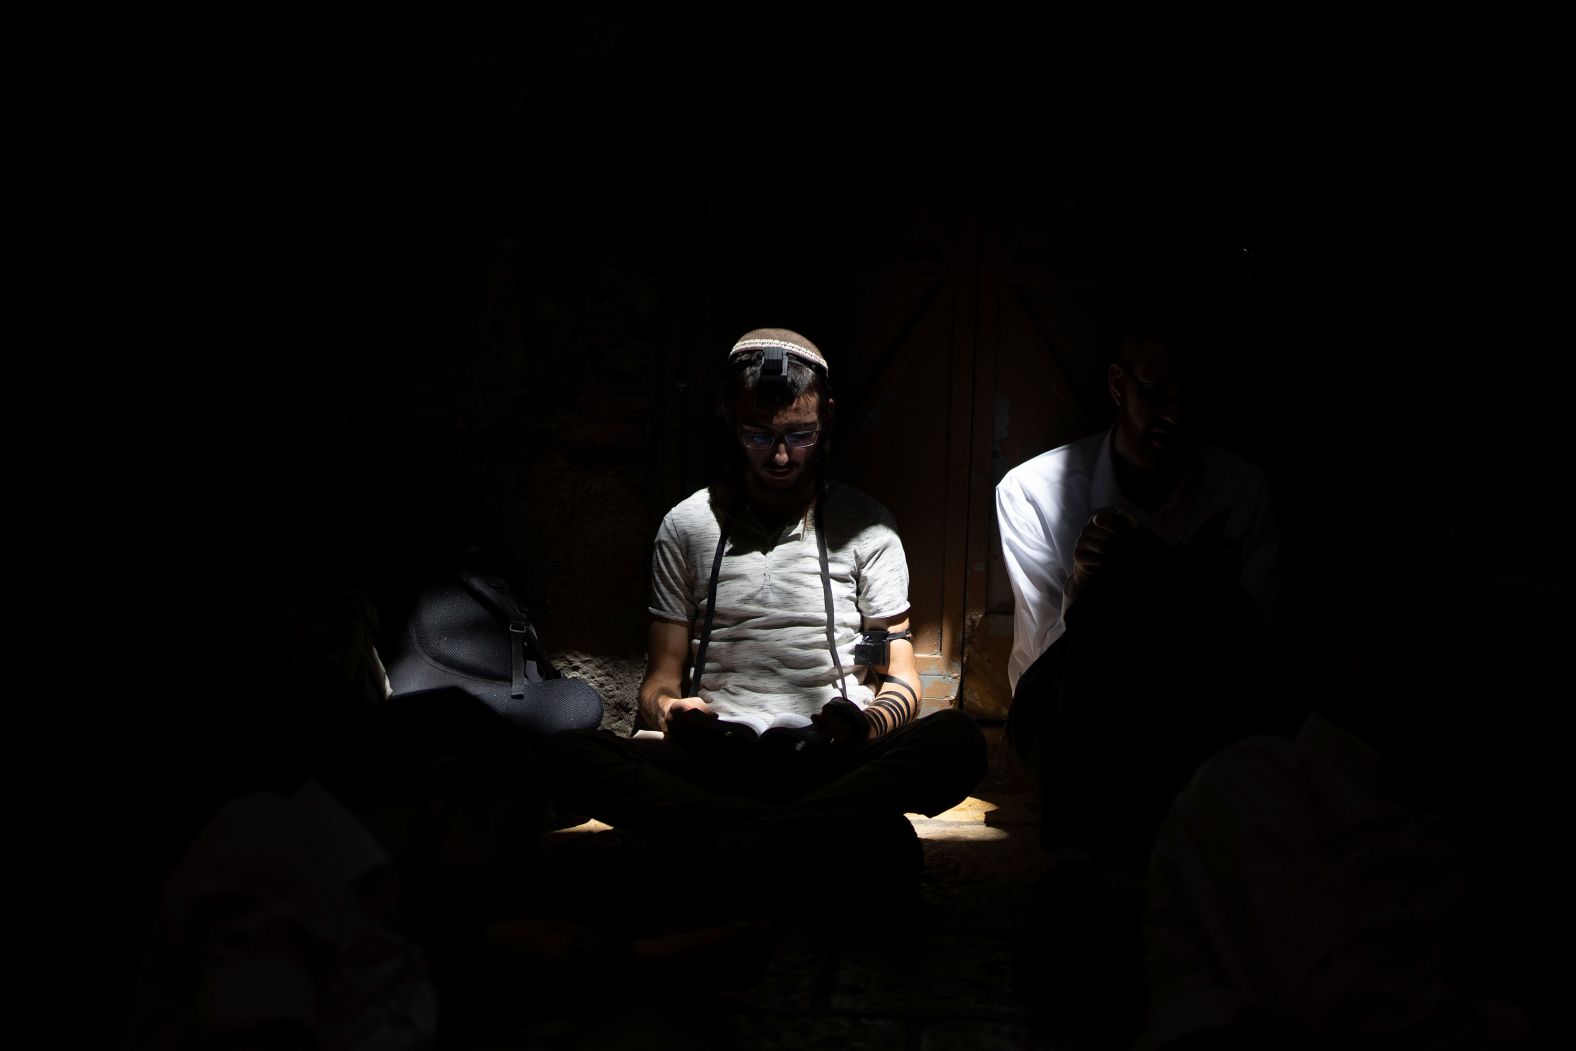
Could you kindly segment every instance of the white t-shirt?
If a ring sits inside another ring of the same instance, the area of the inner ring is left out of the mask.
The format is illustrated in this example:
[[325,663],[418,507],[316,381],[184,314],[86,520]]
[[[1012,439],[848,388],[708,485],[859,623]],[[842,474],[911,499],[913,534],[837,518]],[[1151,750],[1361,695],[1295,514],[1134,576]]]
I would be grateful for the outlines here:
[[997,516],[1005,564],[1014,595],[1014,642],[1008,666],[1009,683],[1014,692],[1023,673],[1064,632],[1065,589],[1078,537],[1094,511],[1121,504],[1168,542],[1186,542],[1201,525],[1226,511],[1223,537],[1241,544],[1243,559],[1241,584],[1258,605],[1268,627],[1274,625],[1278,536],[1270,493],[1262,472],[1237,455],[1215,447],[1203,445],[1175,500],[1149,514],[1126,501],[1118,485],[1113,462],[1114,431],[1107,430],[1039,455],[1010,470],[996,487]]
[[[829,700],[840,696],[827,631],[827,613],[813,514],[768,534],[746,512],[732,518],[718,582],[717,607],[698,693],[723,719],[747,723],[762,731],[774,721],[803,724]],[[854,648],[864,620],[898,616],[908,610],[909,571],[892,515],[869,495],[835,481],[827,486],[822,514],[827,543],[837,645],[847,698],[862,707],[874,697],[862,680],[867,669],[854,663]],[[701,489],[671,509],[658,531],[653,559],[650,613],[690,627],[692,660],[704,625],[709,581],[721,528],[707,489]]]

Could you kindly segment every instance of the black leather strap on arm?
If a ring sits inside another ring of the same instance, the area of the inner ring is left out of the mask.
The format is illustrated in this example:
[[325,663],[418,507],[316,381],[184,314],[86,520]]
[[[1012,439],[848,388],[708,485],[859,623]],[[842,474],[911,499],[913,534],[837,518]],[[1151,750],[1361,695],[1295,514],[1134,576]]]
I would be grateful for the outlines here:
[[919,702],[919,698],[915,687],[902,678],[883,673],[877,673],[877,678],[884,684],[891,684],[899,687],[908,693],[914,704],[917,712]]

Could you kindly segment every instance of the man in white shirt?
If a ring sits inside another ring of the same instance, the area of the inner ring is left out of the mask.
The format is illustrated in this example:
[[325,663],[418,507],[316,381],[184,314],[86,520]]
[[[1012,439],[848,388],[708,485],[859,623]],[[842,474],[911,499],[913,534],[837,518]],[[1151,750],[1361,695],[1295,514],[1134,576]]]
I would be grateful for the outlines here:
[[1194,440],[1190,399],[1205,378],[1206,362],[1185,341],[1157,333],[1138,332],[1124,341],[1119,361],[1108,367],[1108,389],[1118,416],[1111,428],[1034,457],[1009,471],[995,489],[1004,558],[1014,595],[1014,641],[1008,668],[1009,684],[1015,691],[1024,672],[1066,631],[1065,613],[1080,587],[1097,574],[1113,542],[1113,521],[1128,515],[1167,542],[1188,542],[1213,523],[1220,524],[1222,538],[1242,549],[1241,582],[1270,628],[1275,620],[1278,536],[1270,493],[1262,472],[1235,453]]
[[[996,488],[999,530],[1014,598],[1014,639],[1008,672],[1014,695],[1005,737],[1018,772],[1042,798],[1042,844],[1052,865],[1046,888],[1048,906],[1087,917],[1099,913],[1098,900],[1118,901],[1124,938],[1135,938],[1144,864],[1165,806],[1199,762],[1232,739],[1263,727],[1248,717],[1265,644],[1274,630],[1278,540],[1272,501],[1263,473],[1240,457],[1198,439],[1198,404],[1208,378],[1212,349],[1193,312],[1163,301],[1135,318],[1106,377],[1117,420],[1110,429],[1036,456],[1008,472]],[[1066,943],[1077,939],[1060,929],[1037,937]],[[1117,939],[1085,929],[1086,935],[1109,946]]]

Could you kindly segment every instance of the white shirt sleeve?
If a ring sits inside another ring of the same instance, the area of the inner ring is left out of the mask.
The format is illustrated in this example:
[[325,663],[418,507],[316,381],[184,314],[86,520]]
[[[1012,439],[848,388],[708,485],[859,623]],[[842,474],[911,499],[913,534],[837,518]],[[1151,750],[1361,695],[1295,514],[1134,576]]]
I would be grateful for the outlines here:
[[1009,686],[1014,692],[1021,675],[1064,631],[1061,613],[1065,586],[1070,569],[1070,551],[1065,558],[1054,537],[1053,523],[1047,522],[1011,475],[996,488],[997,517],[1005,565],[1014,597],[1014,642],[1008,665]]
[[674,516],[670,511],[661,524],[653,549],[649,612],[662,619],[685,624],[693,624],[697,611],[693,597],[695,580],[694,571],[687,557],[687,545],[674,520]]
[[899,615],[909,609],[909,571],[903,546],[889,514],[866,531],[866,541],[858,564],[856,603],[862,618],[877,619]]

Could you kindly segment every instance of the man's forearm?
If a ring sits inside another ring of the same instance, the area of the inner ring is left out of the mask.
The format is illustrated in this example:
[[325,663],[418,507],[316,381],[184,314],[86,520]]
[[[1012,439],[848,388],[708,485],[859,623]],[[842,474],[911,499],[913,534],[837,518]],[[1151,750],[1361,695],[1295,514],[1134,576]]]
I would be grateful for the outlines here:
[[684,698],[687,659],[689,647],[689,629],[687,625],[657,618],[651,625],[648,636],[647,665],[637,696],[639,715],[650,729],[665,730],[665,714],[673,701]]
[[896,676],[880,674],[881,685],[875,697],[863,711],[870,726],[871,737],[876,737],[886,734],[911,721],[918,711],[918,697],[916,685]]

